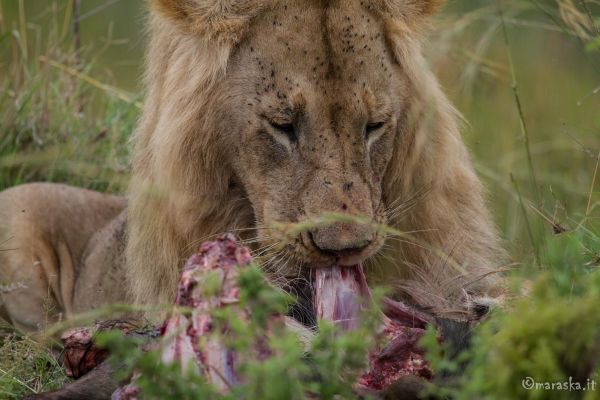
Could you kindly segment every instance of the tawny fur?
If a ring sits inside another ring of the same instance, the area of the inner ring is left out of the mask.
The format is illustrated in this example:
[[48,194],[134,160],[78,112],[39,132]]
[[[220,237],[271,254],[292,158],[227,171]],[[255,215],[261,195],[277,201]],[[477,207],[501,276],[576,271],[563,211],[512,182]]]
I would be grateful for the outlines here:
[[0,314],[22,331],[34,331],[42,329],[47,325],[69,317],[73,314],[93,309],[108,303],[128,301],[122,259],[124,243],[125,198],[57,184],[35,183],[10,188],[0,193]]

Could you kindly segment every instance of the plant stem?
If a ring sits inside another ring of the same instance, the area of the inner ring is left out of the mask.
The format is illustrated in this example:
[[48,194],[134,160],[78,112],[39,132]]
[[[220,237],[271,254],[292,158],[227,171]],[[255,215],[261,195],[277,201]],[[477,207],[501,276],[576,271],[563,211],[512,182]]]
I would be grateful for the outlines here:
[[593,17],[593,15],[586,1],[587,0],[580,0],[580,2],[586,13],[590,21],[591,27],[593,27],[595,31],[596,35],[600,35],[600,29],[596,23]]
[[2,34],[5,32],[4,17],[4,12],[2,2],[2,0],[0,0],[0,34]]
[[526,209],[517,183],[512,173],[511,172],[510,177],[511,181],[514,187],[518,197],[520,207],[522,212],[526,227],[527,232],[532,246],[534,250],[534,255],[536,264],[541,266],[539,248],[535,240],[531,226],[528,218]]
[[79,60],[81,44],[80,23],[79,17],[80,15],[80,0],[74,0],[72,4],[72,29],[75,47],[75,55]]
[[589,194],[588,201],[586,209],[586,218],[588,217],[591,211],[592,200],[598,171],[600,164],[600,151],[597,156],[595,168],[593,176]]
[[27,38],[27,30],[25,12],[24,4],[24,0],[19,0],[19,17],[20,33],[22,45],[22,51],[24,58],[24,60],[28,60],[28,51],[27,47],[28,43]]
[[75,0],[69,0],[67,5],[65,8],[65,15],[64,15],[62,31],[61,36],[62,39],[66,38],[69,30],[69,24],[72,16],[73,6],[73,1]]
[[529,134],[519,93],[519,89],[510,44],[500,0],[497,0],[498,11],[501,22],[503,37],[506,48],[512,82],[512,88],[519,117],[521,130],[524,140],[530,178],[533,185],[535,198],[538,205],[541,205],[541,198],[535,173],[530,147],[530,141]]

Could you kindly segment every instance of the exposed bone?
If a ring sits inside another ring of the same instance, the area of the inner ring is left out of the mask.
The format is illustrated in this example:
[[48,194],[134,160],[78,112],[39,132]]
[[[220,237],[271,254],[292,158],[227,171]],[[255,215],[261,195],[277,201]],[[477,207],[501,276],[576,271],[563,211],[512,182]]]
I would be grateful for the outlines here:
[[[207,242],[202,245],[200,251],[189,259],[181,276],[175,305],[193,308],[191,317],[184,316],[176,308],[164,324],[162,358],[164,362],[177,362],[182,369],[193,368],[207,377],[208,381],[215,385],[223,393],[240,381],[236,369],[236,354],[222,343],[214,333],[211,311],[223,307],[234,307],[239,301],[239,289],[237,285],[238,269],[248,265],[252,260],[247,248],[238,245],[232,235],[225,235],[212,242]],[[219,286],[209,297],[204,284],[208,273],[214,274]],[[208,340],[200,341],[204,336]]]

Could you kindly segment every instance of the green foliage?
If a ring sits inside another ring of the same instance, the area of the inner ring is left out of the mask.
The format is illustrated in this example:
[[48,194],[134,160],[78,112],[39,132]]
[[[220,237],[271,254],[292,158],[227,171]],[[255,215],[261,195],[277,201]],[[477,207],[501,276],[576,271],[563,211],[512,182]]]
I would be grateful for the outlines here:
[[240,288],[240,298],[242,303],[252,310],[251,319],[251,323],[259,327],[265,327],[267,323],[267,318],[273,314],[284,314],[293,300],[289,295],[279,290],[269,290],[265,287],[263,274],[259,268],[252,266],[241,271],[239,276]]
[[598,37],[586,44],[586,49],[588,52],[592,52],[600,50],[600,36]]
[[461,398],[469,399],[478,396],[491,399],[500,398],[548,398],[563,399],[570,398],[573,394],[565,391],[527,390],[522,387],[522,381],[530,377],[536,382],[565,382],[571,378],[585,383],[588,378],[597,379],[598,366],[597,349],[600,338],[600,316],[597,312],[597,307],[600,301],[600,280],[596,273],[589,282],[586,292],[580,296],[574,297],[558,296],[552,286],[550,277],[546,274],[536,282],[532,295],[515,303],[513,312],[497,315],[482,327],[474,343],[475,351],[465,379],[465,386]]
[[[549,237],[545,259],[547,267],[536,276],[526,296],[520,296],[508,303],[505,309],[497,311],[476,330],[471,350],[462,354],[458,361],[444,358],[442,346],[438,342],[435,332],[429,332],[422,343],[435,370],[453,372],[459,371],[459,363],[467,361],[468,365],[464,375],[443,388],[430,388],[436,395],[449,395],[457,399],[564,399],[579,398],[594,399],[600,397],[600,360],[598,356],[600,348],[600,315],[597,311],[600,300],[600,274],[595,265],[589,263],[589,250],[600,251],[600,239],[588,229],[581,227],[576,231]],[[570,391],[563,386],[571,381],[575,386],[578,381],[586,391]],[[555,383],[555,389],[530,388],[535,384]],[[513,281],[524,283],[520,270],[513,274]],[[595,391],[588,383],[596,382]],[[564,387],[558,390],[559,383]]]
[[145,399],[156,399],[175,398],[184,400],[189,399],[214,399],[219,398],[217,391],[204,380],[192,371],[182,371],[174,364],[163,364],[160,359],[160,353],[156,351],[145,352],[141,350],[141,345],[146,341],[133,337],[126,337],[119,331],[105,332],[98,336],[98,344],[111,350],[111,358],[119,374],[119,378],[125,380],[129,378],[134,370],[139,374],[139,378],[135,382],[144,394]]
[[354,398],[351,389],[351,385],[357,377],[359,372],[365,367],[365,356],[372,341],[372,330],[365,329],[358,332],[351,332],[344,335],[336,335],[334,327],[329,324],[321,323],[319,327],[319,332],[313,341],[310,352],[313,363],[314,369],[319,379],[310,383],[311,392],[317,394],[317,398],[324,399],[335,399],[336,395],[345,398]]
[[[17,184],[35,181],[69,182],[74,185],[103,191],[120,192],[126,187],[128,177],[129,151],[127,140],[132,131],[139,112],[139,104],[136,98],[90,76],[96,59],[102,54],[102,50],[95,48],[92,55],[88,49],[76,49],[72,38],[65,29],[59,17],[68,16],[69,8],[54,9],[54,18],[48,18],[43,28],[44,35],[26,35],[29,25],[3,29],[3,6],[17,5],[0,1],[0,107],[0,190]],[[111,79],[104,75],[103,80]]]
[[240,399],[267,399],[271,400],[282,399],[303,399],[306,386],[305,378],[309,375],[310,370],[304,358],[304,351],[297,338],[283,331],[279,331],[269,337],[269,345],[276,355],[263,361],[250,361],[241,366],[241,371],[246,383],[233,391],[230,397]]
[[20,399],[27,394],[58,389],[69,380],[57,359],[57,355],[44,344],[41,344],[30,338],[20,336],[9,332],[7,326],[2,325],[0,333],[0,398],[10,400]]

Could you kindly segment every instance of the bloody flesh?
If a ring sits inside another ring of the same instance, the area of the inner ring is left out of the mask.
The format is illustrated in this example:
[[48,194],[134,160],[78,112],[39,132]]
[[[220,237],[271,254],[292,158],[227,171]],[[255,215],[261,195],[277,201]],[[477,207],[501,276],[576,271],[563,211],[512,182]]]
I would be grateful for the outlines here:
[[[384,302],[384,314],[379,344],[369,353],[369,369],[357,381],[359,388],[375,391],[384,390],[404,376],[413,376],[430,379],[433,375],[418,344],[424,333],[426,325],[431,321],[429,317],[414,310],[402,303],[387,299]],[[313,291],[313,299],[315,312],[318,319],[332,322],[341,330],[355,329],[359,321],[361,306],[372,299],[361,264],[353,267],[334,266],[330,268],[316,270]]]
[[[195,373],[203,375],[222,392],[227,392],[232,386],[242,382],[237,369],[239,354],[225,345],[222,337],[228,333],[213,325],[212,312],[222,307],[229,307],[243,318],[248,318],[252,311],[239,307],[238,271],[252,261],[248,249],[237,244],[232,235],[224,235],[215,241],[204,243],[199,252],[191,257],[186,264],[181,276],[175,301],[176,307],[160,328],[162,362],[178,364],[182,370],[192,369]],[[418,345],[427,325],[433,323],[432,318],[402,303],[385,298],[383,305],[383,326],[376,333],[378,340],[368,356],[368,370],[360,376],[355,386],[358,392],[381,393],[404,377],[431,379],[433,374]],[[362,267],[358,265],[351,267],[336,266],[316,270],[313,285],[313,304],[317,319],[330,321],[341,331],[356,329],[360,324],[361,311],[372,299]],[[70,375],[77,377],[91,369],[106,357],[106,353],[93,346],[92,331],[84,328],[64,334],[66,349],[65,363]],[[126,400],[137,400],[139,393],[134,381],[113,393],[113,399]],[[274,356],[268,347],[266,338],[258,338],[252,357],[259,360]],[[205,285],[210,273],[218,286],[207,292]],[[274,315],[270,323],[281,323],[281,316]],[[178,307],[191,308],[191,313],[182,313]],[[130,327],[117,327],[127,331]]]
[[155,333],[150,330],[138,327],[125,321],[109,321],[107,322],[98,322],[92,327],[77,328],[66,331],[61,335],[64,349],[63,354],[63,363],[67,376],[77,379],[93,369],[103,362],[108,356],[108,351],[97,346],[94,339],[97,333],[117,329],[127,335],[134,334],[152,337]]

